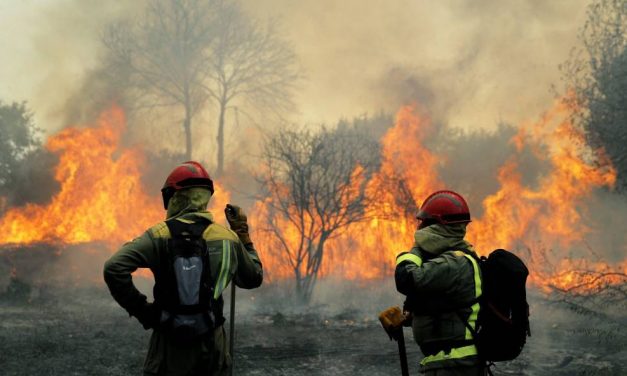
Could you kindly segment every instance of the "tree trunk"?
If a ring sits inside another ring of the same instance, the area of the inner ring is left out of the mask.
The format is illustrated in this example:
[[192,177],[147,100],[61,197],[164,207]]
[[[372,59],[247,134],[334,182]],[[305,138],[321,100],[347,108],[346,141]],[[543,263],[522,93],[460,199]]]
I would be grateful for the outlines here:
[[186,117],[183,126],[184,126],[186,143],[185,159],[188,160],[192,160],[191,154],[192,156],[191,135],[191,120],[187,115]]
[[297,276],[297,293],[303,303],[307,304],[310,303],[317,280],[319,269],[323,260],[324,248],[325,243],[330,234],[323,232],[315,248],[309,250],[307,270],[304,277]]
[[185,135],[186,146],[185,153],[186,160],[192,160],[192,137],[191,126],[192,116],[191,109],[189,103],[186,103],[185,108],[185,118],[183,124]]
[[217,139],[218,152],[217,153],[217,163],[216,176],[221,176],[223,172],[224,166],[224,132],[225,118],[226,104],[226,100],[222,100],[220,103],[220,108],[218,128]]

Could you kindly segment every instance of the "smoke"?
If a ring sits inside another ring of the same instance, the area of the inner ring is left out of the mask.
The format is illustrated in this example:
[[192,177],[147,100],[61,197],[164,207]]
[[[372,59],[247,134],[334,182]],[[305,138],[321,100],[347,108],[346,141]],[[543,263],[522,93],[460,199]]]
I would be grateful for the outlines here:
[[[502,120],[513,124],[540,112],[551,97],[549,86],[559,80],[558,64],[566,59],[570,48],[577,44],[576,33],[584,18],[586,0],[509,2],[451,0],[438,2],[356,0],[342,1],[293,2],[285,0],[240,1],[254,18],[279,18],[281,29],[294,45],[307,78],[296,98],[300,111],[293,119],[316,123],[332,123],[339,118],[384,109],[391,113],[409,99],[424,101],[436,118],[461,127],[492,127]],[[36,123],[52,132],[63,126],[80,111],[67,111],[68,99],[78,105],[79,100],[97,102],[98,85],[86,83],[98,69],[103,50],[100,38],[103,27],[115,21],[141,11],[144,2],[110,2],[62,0],[54,2],[7,2],[0,5],[0,21],[13,32],[0,37],[4,63],[0,70],[0,96],[7,100],[27,100],[36,111]]]
[[408,100],[426,99],[434,117],[460,127],[493,127],[500,121],[517,123],[542,111],[551,98],[550,85],[559,81],[558,65],[565,60],[571,47],[577,43],[576,32],[584,20],[586,0],[542,2],[445,1],[433,2],[407,0],[390,2],[371,0],[292,2],[288,0],[270,0],[242,3],[256,14],[279,16],[294,43],[308,78],[298,98],[303,116],[315,121],[330,121],[339,117],[382,109],[392,112]]
[[[311,124],[336,124],[338,119],[384,111],[391,114],[408,102],[419,102],[436,124],[469,129],[485,128],[496,129],[498,123],[518,124],[523,119],[534,118],[545,109],[551,98],[549,87],[559,79],[558,64],[565,60],[571,47],[577,44],[575,31],[583,23],[586,1],[522,2],[502,4],[489,1],[465,1],[421,2],[406,0],[385,3],[374,0],[295,2],[283,0],[239,1],[250,16],[258,19],[275,18],[279,20],[279,30],[293,44],[306,76],[294,98],[299,110],[287,118],[288,122]],[[6,57],[0,71],[0,96],[6,100],[27,100],[35,112],[36,123],[50,134],[67,125],[90,123],[112,101],[123,101],[118,92],[123,83],[107,72],[106,55],[101,40],[103,29],[117,21],[142,14],[145,2],[109,2],[63,0],[52,3],[17,3],[0,5],[0,21],[15,32],[0,39]],[[180,117],[173,111],[159,110],[128,115],[130,126],[126,144],[141,143],[149,145],[154,152],[175,154],[181,151],[183,143]],[[258,161],[260,139],[259,120],[243,112],[231,113],[227,131],[230,170],[247,174]],[[195,119],[195,157],[210,164],[215,157],[214,109],[210,108]],[[263,124],[264,129],[277,129],[280,124]],[[238,187],[238,179],[229,178],[231,187]],[[245,192],[237,197],[244,200],[252,193]]]
[[34,109],[36,124],[51,133],[66,125],[67,116],[66,107],[67,100],[79,91],[84,80],[90,70],[98,67],[101,50],[100,36],[103,26],[123,15],[131,9],[141,6],[141,2],[109,2],[69,0],[61,0],[52,2],[1,2],[0,7],[0,21],[6,29],[11,31],[0,36],[3,63],[0,69],[0,80],[4,83],[0,89],[0,96],[8,100],[28,101],[30,107]]
[[51,198],[54,193],[58,192],[59,185],[54,178],[54,168],[58,162],[57,156],[43,149],[39,149],[27,155],[21,162],[21,168],[14,172],[11,185],[0,191],[0,195],[5,196],[7,207],[18,206],[22,206],[28,203],[35,204],[44,204]]

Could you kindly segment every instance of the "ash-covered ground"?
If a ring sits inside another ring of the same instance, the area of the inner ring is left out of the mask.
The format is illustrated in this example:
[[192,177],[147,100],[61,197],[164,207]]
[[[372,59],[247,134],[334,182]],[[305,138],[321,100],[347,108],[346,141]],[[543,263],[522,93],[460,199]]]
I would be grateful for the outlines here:
[[[378,322],[377,313],[389,305],[401,303],[401,298],[386,281],[370,286],[348,286],[329,281],[320,285],[314,302],[309,308],[293,304],[280,286],[265,286],[255,292],[238,290],[236,322],[235,375],[391,375],[400,374],[396,343],[389,341]],[[20,375],[140,375],[150,333],[144,330],[113,301],[104,287],[33,288],[27,285],[13,282],[0,299],[0,374],[7,376]],[[605,315],[578,310],[561,303],[552,303],[541,297],[532,297],[532,335],[522,355],[514,361],[498,364],[494,371],[495,375],[624,375],[627,371],[627,314]],[[419,351],[413,342],[410,329],[405,330],[411,373],[418,374]],[[148,291],[149,283],[145,282],[141,290]]]

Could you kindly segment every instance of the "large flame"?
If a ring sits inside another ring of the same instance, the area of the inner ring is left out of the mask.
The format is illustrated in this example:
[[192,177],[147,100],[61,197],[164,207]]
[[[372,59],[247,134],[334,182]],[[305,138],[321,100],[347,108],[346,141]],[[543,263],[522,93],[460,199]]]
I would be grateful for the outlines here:
[[[0,220],[0,244],[23,245],[40,242],[59,244],[74,244],[92,242],[101,242],[114,248],[139,235],[150,226],[163,219],[164,213],[158,189],[152,189],[156,194],[148,194],[141,181],[142,172],[146,167],[146,157],[141,147],[123,147],[120,142],[125,128],[125,117],[122,109],[116,106],[102,114],[93,126],[67,128],[47,140],[46,149],[59,155],[59,162],[55,170],[55,178],[60,184],[60,191],[45,205],[28,204],[23,207],[10,208]],[[212,200],[213,208],[224,206],[230,196],[217,187],[219,200]],[[164,177],[169,172],[164,170]]]
[[[586,204],[596,188],[613,186],[617,174],[600,151],[587,148],[582,132],[570,122],[570,109],[558,100],[540,121],[523,125],[512,141],[517,151],[498,170],[499,190],[483,200],[483,216],[470,223],[468,237],[482,255],[496,248],[508,248],[523,256],[530,266],[532,283],[547,289],[593,289],[606,281],[620,280],[620,273],[627,273],[627,262],[616,265],[571,254],[571,246],[580,243],[591,230],[585,223]],[[29,204],[23,207],[8,209],[0,220],[0,244],[27,244],[41,242],[60,244],[102,242],[113,248],[143,232],[146,228],[163,219],[164,214],[158,194],[148,194],[141,181],[146,159],[141,147],[122,147],[120,143],[125,127],[124,113],[119,107],[114,107],[101,115],[95,126],[67,128],[47,141],[47,149],[60,156],[54,175],[61,188],[46,205]],[[343,200],[352,200],[364,185],[368,196],[377,198],[367,208],[367,220],[353,224],[339,231],[327,241],[319,275],[355,280],[387,279],[393,272],[395,255],[412,245],[416,223],[414,214],[422,200],[435,190],[448,188],[438,175],[438,168],[445,168],[445,156],[436,154],[425,146],[433,127],[429,119],[414,106],[405,106],[398,111],[395,123],[381,140],[381,166],[373,175],[366,175],[360,165],[354,170]],[[293,223],[272,209],[272,198],[254,203],[250,217],[251,227],[256,230],[253,236],[270,280],[291,278],[311,266],[290,264],[284,250],[297,250],[302,239]],[[531,185],[523,183],[519,160],[523,150],[532,150],[547,170]],[[218,185],[211,209],[220,212],[230,197]],[[283,241],[271,231],[259,231],[272,227],[281,232]],[[315,225],[316,218],[306,216],[305,221]]]
[[397,113],[394,126],[387,131],[382,140],[382,162],[380,170],[374,175],[367,188],[367,193],[377,197],[371,208],[366,209],[374,212],[373,218],[365,222],[357,223],[329,244],[330,251],[327,271],[332,274],[339,273],[345,278],[354,280],[367,279],[375,279],[390,275],[393,271],[395,257],[398,253],[411,247],[416,226],[415,219],[417,204],[435,190],[445,188],[437,173],[437,168],[442,158],[425,147],[424,142],[433,130],[433,125],[427,115],[420,115],[416,105],[402,107]]
[[[569,246],[582,239],[590,230],[582,221],[588,199],[596,188],[614,186],[616,172],[600,150],[590,150],[585,144],[583,133],[570,122],[572,111],[559,99],[540,121],[522,125],[519,134],[512,140],[518,153],[506,160],[498,172],[499,190],[483,200],[484,215],[470,223],[468,237],[480,254],[487,254],[495,248],[508,248],[522,256],[529,265],[532,273],[531,281],[540,287],[566,290],[583,286],[592,287],[612,277],[613,272],[627,273],[626,264],[615,266],[596,260],[588,260],[571,256]],[[425,140],[429,135],[432,127],[428,118],[419,114],[415,106],[405,106],[398,112],[395,124],[382,139],[382,166],[368,184],[368,192],[379,197],[371,209],[375,213],[369,220],[354,224],[327,243],[328,252],[321,268],[321,274],[348,279],[364,280],[390,277],[394,268],[394,259],[397,253],[411,246],[416,225],[414,217],[417,206],[432,192],[446,187],[438,175],[438,167],[445,158],[425,148]],[[258,236],[264,260],[275,277],[294,277],[294,266],[287,263],[274,234],[260,232]],[[523,185],[518,158],[524,148],[530,148],[547,167],[547,172],[532,186]],[[253,221],[263,226],[264,217],[276,221],[279,216],[267,212],[267,203],[258,203],[253,212]],[[289,243],[295,242],[299,235],[289,223],[279,223],[278,230]],[[387,189],[379,189],[383,184]]]
[[[377,279],[390,275],[393,271],[395,254],[411,247],[415,225],[415,214],[416,202],[436,189],[444,187],[437,174],[436,169],[441,158],[422,145],[432,131],[432,124],[426,116],[418,116],[416,106],[404,106],[397,114],[395,124],[382,139],[382,163],[379,171],[372,176],[366,187],[366,194],[377,198],[365,211],[372,213],[366,221],[355,223],[344,229],[328,241],[320,275],[325,276],[336,276],[344,279],[361,280]],[[302,274],[309,264],[296,265],[289,263],[286,248],[292,252],[299,247],[301,238],[295,225],[278,213],[272,211],[270,198],[256,204],[251,213],[252,228],[259,230],[254,234],[270,279],[294,277],[295,271]],[[356,187],[364,183],[361,179],[353,178],[351,182]],[[284,245],[277,235],[277,230],[284,241]]]
[[572,247],[583,241],[590,230],[583,219],[589,209],[586,205],[595,188],[613,186],[616,179],[616,172],[601,150],[591,150],[586,144],[583,132],[572,124],[572,112],[564,100],[557,100],[538,122],[523,125],[512,141],[519,153],[527,147],[534,151],[535,156],[549,167],[548,172],[542,176],[534,186],[523,185],[517,155],[512,156],[498,171],[499,190],[483,200],[484,215],[469,226],[469,238],[481,252],[486,253],[496,248],[506,248],[525,253],[531,270],[531,281],[547,289],[558,288],[563,290],[582,284],[593,275],[621,269],[599,261],[587,259],[593,255],[588,252],[575,256]]
[[[602,151],[593,152],[586,148],[583,133],[570,122],[571,110],[561,101],[557,101],[552,109],[545,114],[540,122],[523,126],[513,140],[519,153],[526,145],[534,149],[537,157],[550,166],[548,173],[540,178],[536,187],[523,186],[518,168],[517,155],[512,156],[498,172],[498,180],[501,186],[500,190],[483,201],[484,215],[470,226],[472,240],[479,249],[488,250],[500,247],[508,249],[527,242],[541,240],[549,246],[567,247],[574,242],[582,239],[589,229],[583,222],[581,212],[589,209],[584,205],[594,189],[602,186],[611,187],[615,184],[616,173],[612,166],[603,159]],[[600,157],[603,163],[599,164]]]

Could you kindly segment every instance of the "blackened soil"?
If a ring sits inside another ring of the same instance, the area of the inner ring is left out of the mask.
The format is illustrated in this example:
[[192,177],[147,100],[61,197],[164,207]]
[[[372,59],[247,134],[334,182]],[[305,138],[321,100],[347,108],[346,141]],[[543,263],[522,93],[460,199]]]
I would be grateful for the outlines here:
[[[146,331],[115,304],[104,289],[76,290],[70,293],[41,295],[24,299],[4,298],[0,301],[0,375],[26,375],[140,375],[150,333]],[[375,312],[348,310],[304,310],[297,313],[281,313],[269,308],[258,307],[253,310],[244,308],[238,313],[236,323],[235,375],[400,375],[396,343],[390,341],[380,327]],[[514,361],[500,364],[494,371],[495,375],[625,375],[627,371],[627,331],[624,318],[613,318],[584,315],[553,304],[537,303],[532,314],[532,336],[522,355]],[[420,354],[411,336],[411,331],[405,330],[411,374],[416,374]]]

